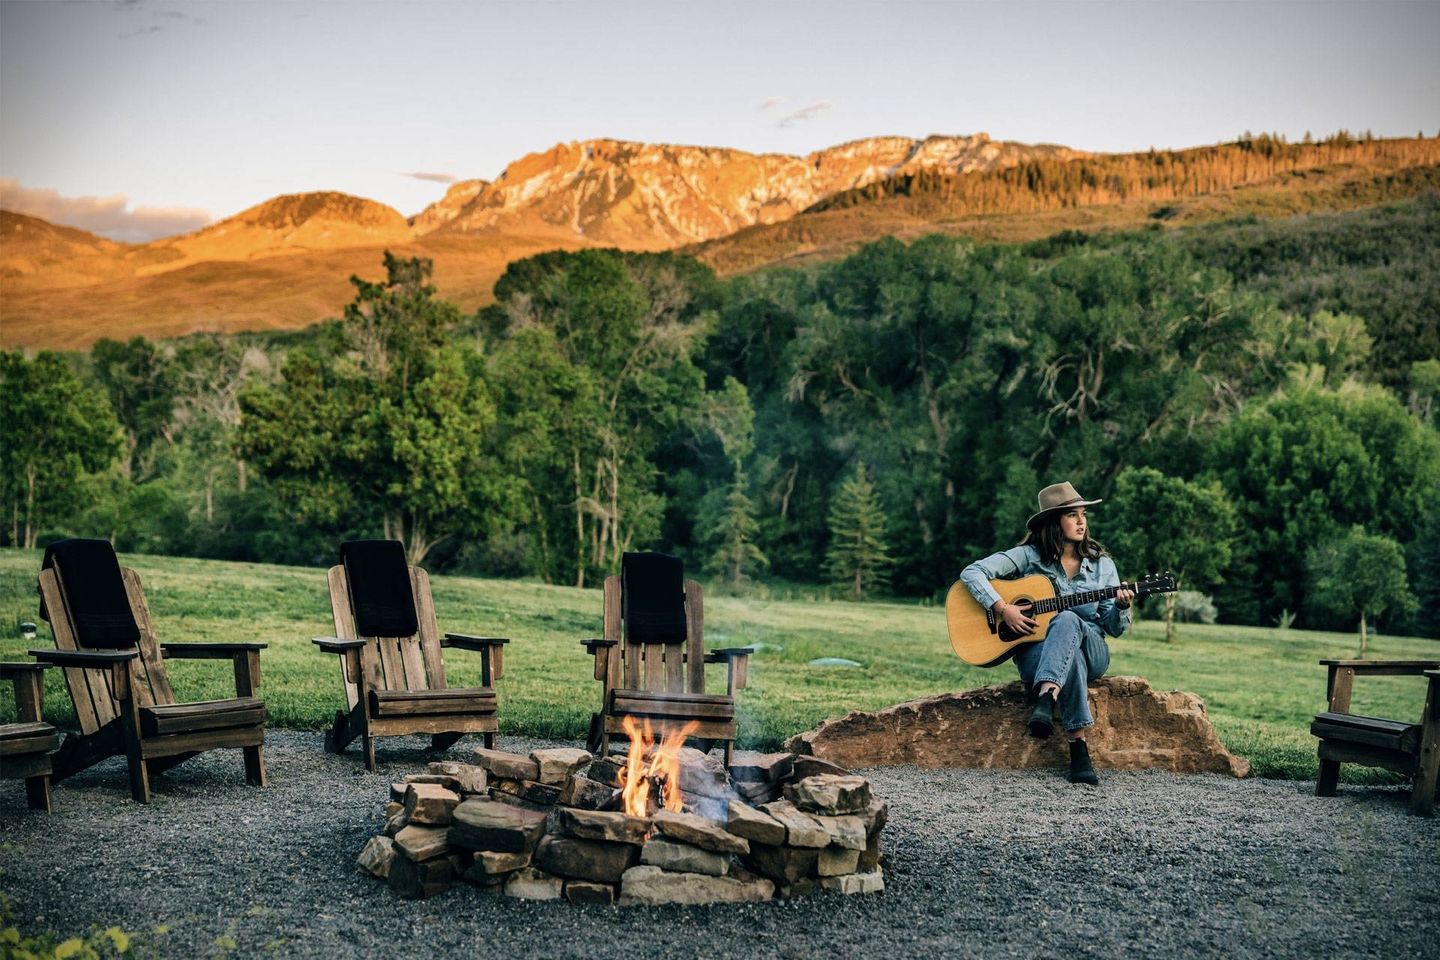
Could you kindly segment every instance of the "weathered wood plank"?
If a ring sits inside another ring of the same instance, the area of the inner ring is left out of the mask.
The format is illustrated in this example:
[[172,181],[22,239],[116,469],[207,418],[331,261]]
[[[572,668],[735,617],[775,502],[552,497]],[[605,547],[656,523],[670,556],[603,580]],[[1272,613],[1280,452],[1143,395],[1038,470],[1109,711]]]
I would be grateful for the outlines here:
[[685,583],[687,634],[686,650],[689,667],[688,691],[692,693],[703,694],[704,688],[703,592],[698,582],[688,579]]
[[264,738],[264,725],[258,724],[251,726],[199,731],[144,738],[140,742],[140,754],[146,758],[171,756],[180,753],[197,752],[218,748],[262,745]]
[[[332,613],[337,637],[344,639],[358,639],[352,610],[350,608],[348,581],[343,564],[337,564],[328,570],[327,577],[332,607]],[[353,709],[358,702],[359,696],[357,679],[352,677],[347,669],[347,657],[341,657],[342,682],[345,686],[347,708]]]
[[175,698],[155,633],[146,598],[138,573],[130,568],[122,568],[122,575],[131,610],[139,631],[140,638],[138,646],[140,655],[132,671],[132,692],[138,706],[175,703]]
[[[117,716],[112,695],[102,675],[104,671],[65,667],[63,671],[83,735],[93,735]],[[39,584],[44,604],[49,612],[51,628],[57,650],[76,651],[80,649],[74,634],[64,592],[54,568],[41,570]]]
[[406,659],[407,677],[412,677],[409,690],[444,689],[447,683],[431,588],[427,571],[417,566],[410,566],[410,573],[419,631],[412,649],[406,652],[414,659]]

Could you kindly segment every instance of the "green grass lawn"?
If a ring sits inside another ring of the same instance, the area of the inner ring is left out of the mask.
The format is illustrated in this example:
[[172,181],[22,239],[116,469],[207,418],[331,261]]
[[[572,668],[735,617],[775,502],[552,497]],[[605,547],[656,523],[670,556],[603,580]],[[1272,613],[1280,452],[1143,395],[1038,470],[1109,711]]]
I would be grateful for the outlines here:
[[[855,603],[710,597],[705,612],[707,646],[762,645],[751,661],[748,686],[740,700],[741,744],[753,748],[775,748],[784,738],[852,709],[875,710],[904,700],[1013,680],[1016,672],[1008,664],[989,670],[968,666],[952,655],[940,607],[910,603]],[[1222,740],[1261,776],[1312,779],[1316,776],[1315,743],[1307,731],[1311,716],[1325,707],[1325,673],[1319,658],[1354,656],[1357,640],[1353,635],[1240,627],[1183,625],[1177,643],[1165,644],[1160,623],[1144,622],[1112,645],[1112,674],[1145,676],[1156,689],[1183,689],[1203,696]],[[261,691],[275,726],[316,729],[326,726],[343,700],[337,659],[318,652],[309,639],[333,633],[324,573],[318,569],[129,555],[122,560],[141,574],[161,641],[263,641]],[[600,591],[509,581],[436,576],[432,582],[440,629],[511,637],[500,686],[502,732],[578,740],[601,697],[580,639],[600,635]],[[0,658],[23,658],[27,647],[51,645],[47,626],[37,618],[36,583],[41,553],[3,548],[0,558]],[[1366,678],[1356,684],[1355,711],[1403,719],[1419,718],[1424,686],[1415,678]],[[233,679],[227,662],[172,661],[167,665],[180,699],[233,697]],[[1385,636],[1372,638],[1372,658],[1440,657],[1440,642]],[[73,725],[73,711],[58,670],[46,673],[46,716],[60,726]],[[447,650],[447,673],[454,684],[479,683],[477,655]],[[808,666],[818,656],[858,660],[860,668]],[[41,624],[34,644],[20,639],[18,625],[27,619]],[[1345,777],[1358,781],[1389,776],[1347,764]],[[14,718],[13,693],[7,683],[0,697],[0,716]],[[723,689],[723,668],[711,666],[709,689]]]

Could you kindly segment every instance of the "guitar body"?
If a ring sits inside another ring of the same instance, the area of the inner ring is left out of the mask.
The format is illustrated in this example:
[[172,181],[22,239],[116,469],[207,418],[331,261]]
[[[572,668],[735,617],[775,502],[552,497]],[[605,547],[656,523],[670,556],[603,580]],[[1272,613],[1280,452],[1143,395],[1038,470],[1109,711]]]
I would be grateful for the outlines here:
[[1004,602],[1027,608],[1026,613],[1040,624],[1035,632],[1025,636],[1017,636],[996,616],[976,601],[961,581],[954,583],[948,593],[945,606],[949,639],[956,654],[967,663],[979,666],[994,666],[1010,658],[1023,646],[1043,640],[1050,622],[1059,611],[1037,612],[1027,609],[1035,602],[1055,599],[1056,591],[1051,579],[1041,573],[1021,578],[989,581]]

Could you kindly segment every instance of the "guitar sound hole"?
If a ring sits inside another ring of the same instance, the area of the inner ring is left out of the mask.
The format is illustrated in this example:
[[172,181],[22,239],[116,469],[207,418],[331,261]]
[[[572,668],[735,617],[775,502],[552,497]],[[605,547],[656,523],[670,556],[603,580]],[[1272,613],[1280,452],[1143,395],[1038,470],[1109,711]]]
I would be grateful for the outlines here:
[[[1011,627],[1001,619],[998,630],[998,635],[1001,640],[1008,643],[1020,640],[1034,640],[1039,636],[1038,632],[1026,635],[1017,634]],[[1010,602],[1021,609],[1026,616],[1031,616],[1032,600],[1028,598],[1019,598]]]

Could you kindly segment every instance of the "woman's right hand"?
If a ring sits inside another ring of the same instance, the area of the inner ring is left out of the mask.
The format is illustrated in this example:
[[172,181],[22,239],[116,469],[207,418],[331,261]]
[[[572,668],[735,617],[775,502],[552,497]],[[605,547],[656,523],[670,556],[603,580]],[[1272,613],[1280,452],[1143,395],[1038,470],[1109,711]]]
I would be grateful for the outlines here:
[[1028,616],[1023,608],[1017,605],[1008,603],[1002,608],[1001,615],[1005,623],[1015,635],[1027,636],[1035,632],[1038,628],[1038,622]]

